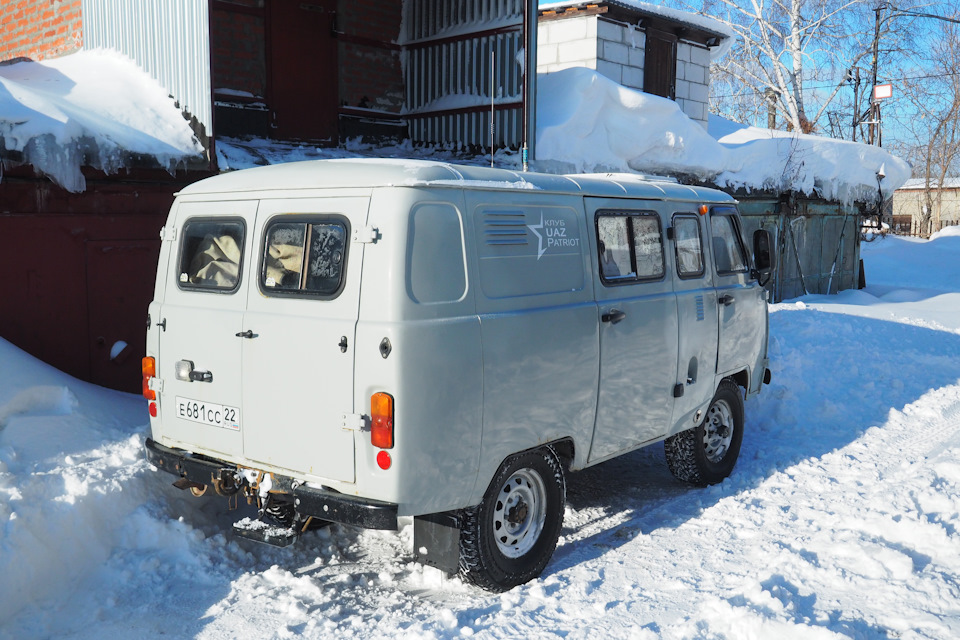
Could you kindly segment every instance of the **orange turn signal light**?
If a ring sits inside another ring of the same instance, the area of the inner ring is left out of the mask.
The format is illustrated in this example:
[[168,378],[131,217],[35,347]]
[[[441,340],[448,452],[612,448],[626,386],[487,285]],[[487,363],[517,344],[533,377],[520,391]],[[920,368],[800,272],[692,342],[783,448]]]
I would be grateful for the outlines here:
[[383,449],[391,449],[394,444],[394,398],[389,394],[382,392],[371,395],[371,443],[376,447]]
[[156,366],[154,358],[149,356],[142,359],[142,387],[143,397],[154,402],[156,399],[156,392],[149,388],[149,380],[156,376]]

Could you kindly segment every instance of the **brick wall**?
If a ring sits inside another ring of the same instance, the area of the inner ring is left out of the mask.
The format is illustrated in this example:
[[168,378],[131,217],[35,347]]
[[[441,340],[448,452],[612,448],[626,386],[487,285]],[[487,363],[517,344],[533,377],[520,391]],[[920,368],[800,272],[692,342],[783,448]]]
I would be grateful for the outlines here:
[[266,84],[265,29],[262,10],[263,0],[243,0],[233,3],[256,10],[249,13],[220,8],[215,3],[211,12],[211,48],[213,89],[228,89],[247,92],[261,98],[265,96]]
[[396,42],[400,35],[402,2],[398,0],[341,0],[338,6],[337,29],[341,34],[338,53],[340,66],[339,83],[340,102],[342,106],[370,108],[398,114],[404,103],[404,87],[399,49],[385,46]]
[[[584,67],[592,69],[624,86],[642,91],[644,84],[644,64],[646,37],[643,31],[632,26],[604,19],[594,15],[554,20],[541,21],[538,26],[538,73],[552,72],[573,67]],[[710,54],[708,49],[680,41],[677,47],[676,101],[685,114],[706,128],[708,119],[709,73]]]
[[20,58],[28,58],[36,61],[62,56],[79,50],[82,45],[81,0],[1,0],[0,5],[0,62]]

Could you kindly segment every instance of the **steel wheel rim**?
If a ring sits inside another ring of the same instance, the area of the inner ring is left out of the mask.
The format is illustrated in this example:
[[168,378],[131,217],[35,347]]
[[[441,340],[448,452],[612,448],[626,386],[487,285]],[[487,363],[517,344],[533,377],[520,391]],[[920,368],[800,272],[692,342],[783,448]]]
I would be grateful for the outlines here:
[[546,492],[545,485],[541,477],[536,471],[527,468],[515,471],[499,490],[493,514],[493,535],[499,550],[505,557],[518,558],[529,552],[537,542],[543,530],[546,516]]
[[712,463],[718,463],[723,460],[729,450],[733,438],[734,430],[732,411],[729,404],[724,400],[718,400],[712,404],[708,410],[704,425],[704,433],[703,440],[705,457]]

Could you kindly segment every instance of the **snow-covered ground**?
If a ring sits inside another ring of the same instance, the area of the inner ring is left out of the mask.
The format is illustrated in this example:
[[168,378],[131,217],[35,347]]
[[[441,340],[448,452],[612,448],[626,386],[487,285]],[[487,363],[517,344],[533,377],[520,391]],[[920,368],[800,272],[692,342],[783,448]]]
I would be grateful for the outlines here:
[[397,533],[362,531],[340,526],[309,534],[293,549],[281,550],[234,538],[225,531],[248,510],[226,513],[224,498],[195,498],[170,486],[170,475],[153,471],[141,456],[147,416],[143,399],[81,383],[0,342],[0,638],[153,638],[163,636],[213,638],[448,638],[467,637],[691,639],[960,638],[960,235],[943,234],[928,242],[887,237],[864,245],[868,289],[828,297],[812,296],[771,307],[773,383],[747,405],[747,425],[740,461],[728,481],[708,489],[690,489],[671,478],[659,444],[571,476],[564,526],[557,551],[541,578],[501,595],[491,595],[412,563],[412,525]]

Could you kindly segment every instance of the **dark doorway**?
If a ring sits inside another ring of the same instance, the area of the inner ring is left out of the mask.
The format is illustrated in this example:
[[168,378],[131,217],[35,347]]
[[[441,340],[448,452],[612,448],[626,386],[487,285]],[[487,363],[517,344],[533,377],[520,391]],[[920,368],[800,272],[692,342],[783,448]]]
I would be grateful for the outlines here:
[[676,58],[677,54],[677,37],[673,35],[649,28],[646,32],[646,39],[644,69],[644,92],[668,98],[675,99]]
[[284,139],[337,140],[338,96],[338,71],[337,48],[334,34],[336,15],[336,0],[272,0],[266,4],[267,14],[268,100],[270,107],[271,137]]
[[160,242],[143,240],[86,241],[87,289],[89,330],[90,381],[102,386],[139,393],[141,380],[140,362],[145,353],[146,321],[148,306],[153,297],[156,268]]

